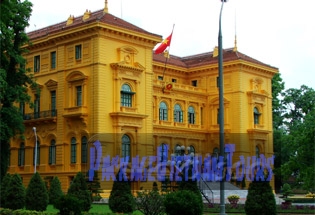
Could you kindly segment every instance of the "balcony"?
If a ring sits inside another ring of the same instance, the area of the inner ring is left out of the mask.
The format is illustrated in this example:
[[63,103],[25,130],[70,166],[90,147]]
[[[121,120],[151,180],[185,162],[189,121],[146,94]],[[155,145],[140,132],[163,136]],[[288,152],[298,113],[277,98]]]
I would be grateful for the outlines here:
[[64,108],[64,111],[63,116],[66,117],[74,117],[72,118],[80,117],[78,118],[86,117],[88,114],[88,110],[86,106],[78,106],[74,107]]
[[23,116],[23,120],[28,122],[31,121],[49,121],[56,121],[57,115],[57,111],[56,109],[54,110],[49,110],[37,112],[24,114]]

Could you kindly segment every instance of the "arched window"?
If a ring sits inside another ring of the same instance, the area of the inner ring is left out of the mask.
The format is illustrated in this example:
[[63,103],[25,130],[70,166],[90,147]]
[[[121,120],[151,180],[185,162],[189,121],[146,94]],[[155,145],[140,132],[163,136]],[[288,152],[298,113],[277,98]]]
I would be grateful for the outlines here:
[[188,111],[188,123],[191,124],[195,124],[195,111],[193,107],[191,106],[189,106]]
[[189,154],[193,153],[193,156],[195,154],[195,150],[194,146],[190,145],[192,146],[189,146]]
[[126,160],[124,161],[129,161],[130,157],[130,149],[131,141],[129,136],[125,134],[122,137],[122,157],[126,159],[128,156],[128,160]]
[[53,139],[52,139],[50,144],[49,151],[49,162],[50,166],[52,164],[56,164],[56,141]]
[[259,111],[255,106],[254,111],[254,123],[255,125],[260,123],[259,120],[261,113],[259,113]]
[[256,158],[260,158],[260,150],[259,146],[256,146],[255,148]]
[[128,84],[124,84],[123,86],[122,84],[121,93],[121,106],[126,107],[132,107],[132,100],[133,94],[135,94],[131,89],[129,85]]
[[168,152],[167,145],[163,143],[159,146],[158,150],[158,154],[159,162],[166,162],[168,157]]
[[217,158],[218,159],[219,158],[219,154],[220,154],[219,148],[215,147],[213,150],[213,155],[212,156]]
[[[37,153],[36,166],[40,164],[40,143],[38,139],[37,141]],[[35,155],[36,147],[34,147],[33,154],[33,163],[35,166]]]
[[73,137],[71,139],[71,162],[72,164],[76,163],[76,152],[77,150],[76,139],[77,138]]
[[167,106],[165,102],[161,102],[159,108],[159,120],[162,120],[167,121],[168,117],[168,111]]
[[81,139],[81,163],[87,163],[87,137],[85,136],[84,135]]
[[176,104],[174,107],[174,122],[183,122],[183,113],[181,108],[180,105]]
[[18,151],[18,166],[24,166],[25,162],[25,146],[23,142],[20,144],[20,147]]

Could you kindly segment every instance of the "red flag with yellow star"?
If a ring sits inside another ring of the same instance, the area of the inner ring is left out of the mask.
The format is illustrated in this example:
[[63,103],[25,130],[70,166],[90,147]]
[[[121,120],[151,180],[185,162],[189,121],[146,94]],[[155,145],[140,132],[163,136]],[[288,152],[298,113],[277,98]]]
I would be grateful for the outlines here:
[[159,48],[156,48],[154,52],[155,54],[159,54],[163,52],[164,52],[165,49],[170,46],[172,37],[172,35],[173,31],[167,38],[162,41],[162,43],[157,47]]

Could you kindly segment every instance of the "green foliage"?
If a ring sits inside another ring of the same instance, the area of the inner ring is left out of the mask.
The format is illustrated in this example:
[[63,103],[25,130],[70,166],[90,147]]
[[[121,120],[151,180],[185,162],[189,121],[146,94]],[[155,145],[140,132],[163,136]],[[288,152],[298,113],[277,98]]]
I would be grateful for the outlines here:
[[245,211],[247,215],[258,215],[256,214],[265,215],[276,215],[276,200],[269,182],[255,181],[254,181],[249,184],[249,186],[247,198],[245,204]]
[[49,195],[49,203],[55,205],[59,198],[63,196],[63,193],[61,188],[61,184],[58,178],[58,177],[55,176],[52,180],[50,186],[48,193]]
[[91,197],[92,201],[99,201],[101,198],[100,193],[104,192],[101,189],[100,182],[100,178],[98,176],[98,171],[94,171],[94,176],[92,181],[89,181],[88,174],[87,177],[87,187],[91,194]]
[[21,176],[17,174],[13,174],[15,175],[12,175],[10,180],[9,185],[6,190],[6,196],[5,207],[8,208],[15,210],[24,208],[25,202],[25,189],[22,182]]
[[293,192],[292,191],[291,186],[287,183],[285,183],[282,188],[282,194],[284,198],[286,198],[291,195],[292,195]]
[[25,207],[28,210],[45,211],[47,207],[49,201],[48,200],[48,193],[45,184],[43,180],[38,172],[36,172],[32,177],[26,190]]
[[159,191],[154,189],[150,191],[141,191],[137,192],[137,197],[135,200],[136,204],[136,208],[144,214],[147,215],[164,215],[165,213],[164,200],[164,196],[159,193]]
[[59,214],[62,215],[67,215],[71,214],[76,215],[80,215],[83,208],[82,201],[80,200],[75,196],[67,194],[68,195],[62,195],[58,200],[56,203],[55,207],[60,210]]
[[195,192],[188,190],[180,190],[175,192],[171,192],[167,194],[166,195],[164,203],[166,214],[171,215],[179,215],[177,214],[186,215],[190,215],[192,214],[197,215],[201,215],[203,212],[203,203],[201,198]]
[[68,190],[68,194],[73,196],[80,200],[82,205],[82,210],[85,211],[89,211],[90,208],[92,203],[90,191],[88,189],[85,176],[84,175],[82,172],[78,172],[70,186]]
[[3,178],[3,179],[1,183],[0,194],[1,194],[0,197],[1,197],[0,199],[1,203],[0,201],[1,207],[7,208],[6,207],[6,202],[8,198],[9,193],[8,192],[8,188],[10,185],[11,177],[12,177],[8,172]]
[[5,1],[1,1],[0,8],[1,13],[0,14],[0,48],[1,52],[0,63],[0,102],[1,106],[0,111],[1,120],[0,129],[1,133],[0,137],[1,169],[0,175],[2,179],[6,172],[8,167],[10,154],[9,147],[10,138],[11,138],[18,134],[22,134],[24,130],[23,118],[18,108],[13,105],[20,102],[26,103],[30,103],[30,97],[27,93],[27,86],[35,86],[35,83],[32,77],[25,68],[26,62],[22,55],[27,52],[25,46],[29,40],[25,31],[25,29],[28,25],[28,21],[31,14],[31,10],[32,4],[27,0],[23,1],[13,0],[7,0]]
[[134,211],[135,207],[135,202],[133,196],[131,192],[130,182],[129,181],[125,181],[123,177],[119,178],[119,172],[116,176],[116,181],[114,181],[112,189],[110,194],[109,201],[109,206],[111,210],[115,213],[130,213]]

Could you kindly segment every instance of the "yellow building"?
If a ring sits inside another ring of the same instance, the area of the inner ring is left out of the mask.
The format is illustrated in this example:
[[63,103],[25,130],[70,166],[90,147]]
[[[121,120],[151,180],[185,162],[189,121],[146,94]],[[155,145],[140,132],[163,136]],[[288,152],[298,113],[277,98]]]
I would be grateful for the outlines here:
[[[20,104],[26,128],[25,139],[12,138],[9,173],[19,173],[23,179],[23,183],[27,186],[35,168],[47,182],[54,176],[58,176],[62,184],[62,188],[65,192],[78,171],[87,172],[91,166],[98,168],[103,190],[110,190],[112,183],[104,180],[105,158],[109,156],[131,157],[165,156],[168,161],[172,154],[176,153],[176,146],[190,147],[189,151],[201,156],[216,155],[219,151],[219,127],[217,121],[219,103],[217,83],[218,69],[217,51],[184,57],[170,56],[165,65],[166,58],[161,54],[156,56],[152,51],[156,44],[161,42],[161,36],[144,30],[110,14],[106,8],[95,12],[86,11],[83,16],[77,17],[70,16],[66,21],[28,33],[32,44],[29,48],[30,52],[26,55],[27,67],[32,69],[36,81],[39,85],[40,91],[28,89],[34,101],[35,108],[31,109],[26,104]],[[225,143],[235,144],[235,151],[233,155],[233,163],[239,161],[239,156],[247,157],[262,154],[269,158],[273,154],[272,131],[272,108],[271,79],[278,69],[263,63],[237,51],[236,48],[224,50],[224,79]],[[100,143],[102,151],[100,163],[91,157],[92,153],[101,150],[95,146],[96,141]],[[136,190],[143,186],[143,182],[134,181],[131,188]],[[162,151],[167,144],[167,154],[159,154],[157,148],[162,145]],[[35,162],[35,145],[37,139],[37,161]]]

